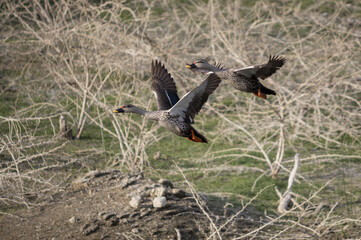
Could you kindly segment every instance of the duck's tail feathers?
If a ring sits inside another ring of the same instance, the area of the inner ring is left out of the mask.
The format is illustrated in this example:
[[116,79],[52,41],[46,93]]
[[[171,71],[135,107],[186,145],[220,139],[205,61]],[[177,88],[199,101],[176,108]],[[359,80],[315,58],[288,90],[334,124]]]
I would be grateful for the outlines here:
[[276,92],[275,91],[268,88],[262,85],[260,89],[261,93],[268,95],[276,95]]
[[207,139],[193,128],[191,128],[191,136],[189,137],[187,137],[187,139],[192,141],[197,142],[208,143]]
[[261,87],[257,90],[259,91],[254,92],[254,95],[258,96],[256,97],[260,97],[266,99],[267,99],[267,95],[276,95],[276,92],[275,91],[265,87],[266,86],[261,85]]

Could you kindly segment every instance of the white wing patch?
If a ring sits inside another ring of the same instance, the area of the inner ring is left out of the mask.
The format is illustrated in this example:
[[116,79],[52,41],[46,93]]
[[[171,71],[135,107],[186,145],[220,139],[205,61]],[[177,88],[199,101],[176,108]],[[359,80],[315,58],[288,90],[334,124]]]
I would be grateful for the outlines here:
[[241,69],[237,69],[234,71],[240,71],[250,69],[254,69],[254,66],[247,66],[249,67],[239,68]]
[[173,106],[172,102],[166,90],[165,91],[166,95],[168,99],[171,106]]
[[[167,91],[164,90],[165,93],[171,106],[173,106],[173,105],[169,96],[167,92]],[[156,91],[153,91],[154,94],[156,99],[158,100],[158,95]]]
[[254,66],[250,66],[248,67],[247,67],[235,70],[233,71],[236,72],[237,74],[241,74],[246,77],[250,77],[255,74]]

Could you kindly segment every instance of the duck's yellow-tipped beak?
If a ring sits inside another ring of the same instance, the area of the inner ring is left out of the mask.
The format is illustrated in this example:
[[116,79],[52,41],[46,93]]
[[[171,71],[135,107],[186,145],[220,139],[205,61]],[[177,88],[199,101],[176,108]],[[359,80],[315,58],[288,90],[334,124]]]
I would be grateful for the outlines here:
[[112,111],[115,113],[124,113],[123,106],[118,109],[113,109]]
[[186,68],[193,69],[198,67],[193,63],[194,64],[186,64]]

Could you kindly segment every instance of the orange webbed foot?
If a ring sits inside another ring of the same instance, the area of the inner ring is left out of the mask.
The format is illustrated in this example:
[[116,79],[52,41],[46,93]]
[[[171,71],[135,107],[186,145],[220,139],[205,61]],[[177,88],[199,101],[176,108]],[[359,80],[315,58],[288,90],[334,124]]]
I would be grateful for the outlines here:
[[195,135],[194,131],[195,130],[191,129],[192,138],[187,137],[188,140],[195,142],[203,142],[203,140]]
[[261,88],[260,90],[259,88],[257,92],[254,92],[254,95],[258,97],[260,97],[264,99],[267,99],[267,95],[261,92]]

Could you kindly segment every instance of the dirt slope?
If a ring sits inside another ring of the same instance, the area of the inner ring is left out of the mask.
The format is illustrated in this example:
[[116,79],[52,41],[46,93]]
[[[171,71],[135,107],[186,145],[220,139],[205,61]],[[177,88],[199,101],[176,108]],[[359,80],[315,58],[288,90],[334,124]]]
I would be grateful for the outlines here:
[[[210,222],[202,211],[194,198],[189,194],[180,189],[173,187],[172,183],[166,180],[156,183],[144,178],[142,174],[128,175],[113,170],[104,172],[94,171],[90,172],[83,178],[77,180],[63,191],[52,195],[51,200],[43,206],[20,210],[10,215],[1,216],[1,235],[9,239],[181,239],[203,239],[213,231]],[[225,240],[246,231],[258,225],[248,217],[249,213],[244,212],[238,216],[236,220],[220,231]],[[208,201],[206,196],[202,197],[203,206],[209,214],[213,221],[220,223],[226,221],[225,215],[234,214],[235,209],[227,208],[229,212],[225,214],[222,201]],[[167,201],[164,207],[153,207],[153,201],[158,197],[165,197]]]

